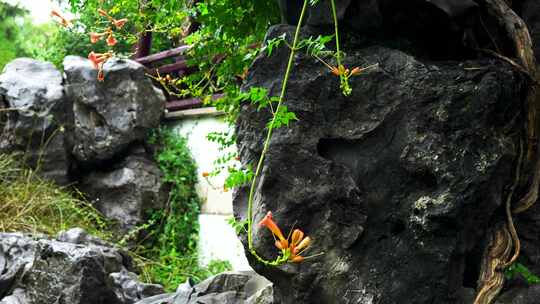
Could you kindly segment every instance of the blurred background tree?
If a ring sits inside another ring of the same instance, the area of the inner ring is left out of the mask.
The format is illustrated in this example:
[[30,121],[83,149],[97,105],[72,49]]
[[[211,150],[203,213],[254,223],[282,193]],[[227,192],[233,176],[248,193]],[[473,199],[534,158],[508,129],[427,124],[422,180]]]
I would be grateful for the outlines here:
[[33,50],[39,46],[43,46],[47,38],[46,32],[50,26],[34,26],[28,14],[27,10],[4,2],[0,2],[0,70],[2,70],[6,63],[18,57],[33,56]]

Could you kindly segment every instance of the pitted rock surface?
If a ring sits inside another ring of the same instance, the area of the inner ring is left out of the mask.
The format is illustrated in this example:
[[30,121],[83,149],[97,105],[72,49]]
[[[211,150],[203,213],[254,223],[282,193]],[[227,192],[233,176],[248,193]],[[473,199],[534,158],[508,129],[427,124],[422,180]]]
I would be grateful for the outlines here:
[[[33,236],[16,233],[0,233],[0,273],[4,274],[0,281],[0,304],[46,304],[59,303],[82,304],[131,304],[144,298],[164,292],[161,286],[141,283],[132,271],[132,262],[125,252],[105,244],[100,240],[96,242],[95,238],[88,238],[84,243],[80,243],[82,239],[78,238],[78,243],[72,243],[49,239],[43,236]],[[65,232],[69,235],[85,233],[80,231]]]
[[[282,303],[416,303],[472,303],[485,232],[491,221],[503,214],[502,201],[513,175],[522,120],[520,110],[525,82],[520,74],[502,61],[491,59],[465,61],[424,62],[400,51],[378,46],[348,51],[343,65],[353,67],[378,63],[379,67],[351,79],[352,95],[346,99],[339,90],[339,79],[314,59],[299,54],[296,58],[284,104],[300,118],[286,127],[275,130],[257,188],[254,206],[256,223],[270,210],[285,234],[294,225],[313,237],[314,243],[307,254],[325,253],[320,257],[295,265],[285,265],[278,268],[264,268],[253,259],[251,265],[274,283],[275,296]],[[261,153],[265,127],[270,117],[269,113],[243,104],[237,126],[237,142],[243,164],[254,164]],[[244,89],[257,86],[269,89],[272,96],[278,95],[288,56],[288,49],[282,47],[270,57],[259,57],[251,69]],[[267,230],[254,225],[254,244],[260,254],[272,259],[277,253],[273,239]],[[245,220],[248,188],[244,187],[235,193],[234,206],[236,218]],[[293,31],[290,27],[279,26],[270,29],[269,38]]]
[[105,80],[101,83],[97,79],[97,71],[91,64],[89,60],[74,56],[67,56],[64,61],[67,97],[73,102],[74,122],[74,130],[73,155],[79,161],[85,163],[99,163],[122,155],[131,144],[143,142],[150,130],[157,127],[164,111],[165,99],[163,93],[154,86],[151,80],[147,77],[143,66],[133,61],[120,59],[110,59],[104,65]]
[[167,188],[162,181],[162,174],[156,163],[143,155],[130,155],[123,161],[113,166],[111,169],[95,171],[83,177],[78,187],[91,198],[92,203],[105,217],[118,221],[119,227],[122,231],[127,231],[144,222],[151,210],[158,210],[164,208],[168,193]]

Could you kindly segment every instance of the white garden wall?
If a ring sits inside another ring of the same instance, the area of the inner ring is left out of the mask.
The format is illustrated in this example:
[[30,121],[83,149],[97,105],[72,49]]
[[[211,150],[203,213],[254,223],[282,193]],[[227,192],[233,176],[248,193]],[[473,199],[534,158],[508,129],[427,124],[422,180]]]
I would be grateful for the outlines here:
[[212,259],[228,260],[232,265],[234,270],[247,270],[251,269],[248,264],[241,244],[237,238],[233,228],[227,223],[227,219],[232,217],[232,193],[223,189],[226,172],[218,176],[205,178],[202,173],[212,171],[214,167],[213,163],[221,154],[218,144],[208,141],[206,137],[209,132],[226,132],[230,126],[224,121],[223,116],[213,114],[201,116],[186,116],[169,123],[175,131],[188,138],[188,145],[197,164],[199,182],[197,186],[197,191],[203,203],[199,219],[200,227],[200,240],[199,245],[200,261],[204,266]]

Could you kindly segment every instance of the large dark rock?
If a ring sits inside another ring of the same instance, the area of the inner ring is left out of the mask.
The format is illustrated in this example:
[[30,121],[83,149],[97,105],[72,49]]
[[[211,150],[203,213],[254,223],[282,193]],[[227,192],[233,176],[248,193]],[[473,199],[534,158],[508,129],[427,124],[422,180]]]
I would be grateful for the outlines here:
[[118,221],[120,230],[126,231],[144,222],[151,211],[164,208],[168,194],[167,189],[162,180],[162,174],[155,162],[142,154],[137,155],[130,155],[123,161],[116,164],[110,169],[94,171],[82,177],[79,189],[85,193],[94,205],[105,217]]
[[0,153],[18,153],[23,154],[27,164],[34,168],[38,168],[43,176],[60,184],[64,184],[68,182],[69,159],[67,143],[66,130],[69,126],[69,114],[71,110],[71,103],[65,98],[61,72],[56,69],[53,64],[26,58],[19,58],[7,64],[0,76],[0,103],[4,103],[0,108],[9,108],[10,110],[0,114],[5,120],[3,130],[0,130]]
[[58,239],[74,240],[74,243],[48,239],[44,237],[24,235],[19,233],[0,233],[0,271],[2,275],[0,287],[0,304],[46,304],[59,303],[82,304],[130,304],[147,297],[162,293],[163,289],[156,285],[144,284],[137,280],[131,270],[131,259],[122,251],[104,244],[104,242],[89,236],[79,228],[62,234]]
[[[400,51],[378,46],[356,50],[346,50],[345,65],[351,67],[378,63],[379,67],[351,79],[352,95],[346,99],[339,90],[339,79],[314,59],[301,55],[297,56],[289,83],[285,105],[300,118],[288,127],[275,130],[258,184],[254,205],[256,223],[270,210],[285,233],[295,224],[315,240],[308,254],[325,253],[320,257],[298,264],[266,269],[251,258],[251,265],[273,283],[277,300],[283,303],[416,303],[472,303],[486,231],[491,222],[503,215],[502,199],[513,176],[522,118],[520,108],[526,87],[524,78],[508,64],[492,58],[458,62],[424,62]],[[246,104],[242,106],[237,126],[237,141],[242,161],[246,164],[254,164],[261,153],[265,127],[270,117],[269,113]],[[282,48],[269,57],[259,57],[250,70],[245,89],[257,86],[268,88],[272,95],[278,95],[288,56],[288,48]],[[254,226],[254,245],[260,254],[272,259],[277,254],[272,237],[266,229]],[[247,187],[235,192],[234,205],[236,218],[246,219]],[[270,30],[269,37],[275,37],[293,28],[278,27]]]
[[64,67],[66,75],[66,89],[68,98],[73,101],[74,123],[74,132],[73,155],[79,161],[85,163],[97,163],[109,160],[122,154],[132,144],[143,141],[147,135],[148,131],[158,126],[165,107],[165,98],[162,92],[152,84],[151,80],[145,74],[145,67],[133,61],[120,59],[110,59],[104,64],[105,81],[101,82],[97,81],[97,70],[93,68],[89,60],[74,56],[67,56],[64,61]]
[[239,304],[273,304],[273,291],[271,283],[263,277],[251,271],[245,271],[243,272],[226,272],[213,276],[194,286],[187,282],[179,286],[175,293],[165,294],[159,295],[141,300],[138,304]]

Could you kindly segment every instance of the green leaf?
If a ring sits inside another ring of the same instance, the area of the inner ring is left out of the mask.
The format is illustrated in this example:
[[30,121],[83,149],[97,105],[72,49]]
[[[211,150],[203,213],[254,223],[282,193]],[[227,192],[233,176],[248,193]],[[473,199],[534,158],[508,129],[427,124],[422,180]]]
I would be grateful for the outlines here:
[[289,112],[287,106],[282,105],[275,114],[275,117],[273,121],[274,122],[272,125],[272,120],[267,124],[267,128],[270,129],[270,128],[274,129],[279,128],[283,126],[289,126],[290,121],[299,120],[294,112]]

